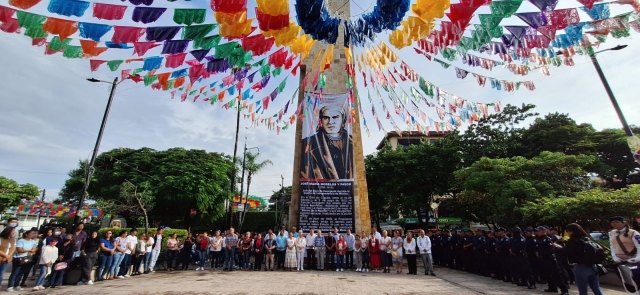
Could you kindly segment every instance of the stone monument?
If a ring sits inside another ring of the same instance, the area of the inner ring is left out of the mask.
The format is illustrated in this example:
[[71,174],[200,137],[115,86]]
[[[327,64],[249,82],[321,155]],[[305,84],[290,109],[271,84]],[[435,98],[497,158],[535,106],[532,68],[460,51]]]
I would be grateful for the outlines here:
[[[371,224],[367,186],[365,174],[364,157],[358,103],[354,103],[355,109],[352,113],[351,133],[353,142],[353,192],[354,226],[353,230],[358,233],[362,231],[370,232]],[[326,87],[322,90],[323,95],[343,94],[348,92],[346,82],[348,74],[346,70],[347,60],[344,48],[343,27],[341,25],[337,42],[334,47],[333,57],[330,69],[326,70]],[[301,163],[305,148],[303,144],[303,120],[298,119],[296,125],[296,132],[291,201],[289,209],[289,228],[296,226],[300,229],[309,230],[301,227],[299,221],[300,214],[299,210],[301,191],[300,185],[301,173]],[[321,58],[323,49],[328,47],[318,42],[304,61],[301,67],[300,82],[301,87],[305,76],[309,75],[309,82],[316,71],[313,67],[314,60],[319,53]],[[330,13],[344,19],[350,19],[350,0],[326,0],[325,4]],[[299,90],[298,104],[304,99],[306,89]],[[347,230],[341,228],[340,232]]]

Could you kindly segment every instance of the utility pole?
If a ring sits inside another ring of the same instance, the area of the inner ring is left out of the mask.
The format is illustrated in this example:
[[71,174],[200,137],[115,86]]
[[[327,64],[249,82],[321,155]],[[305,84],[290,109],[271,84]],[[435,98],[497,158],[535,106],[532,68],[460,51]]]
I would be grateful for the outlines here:
[[[40,220],[42,213],[42,209],[43,211],[42,207],[38,212],[37,221],[36,227],[39,229],[40,227]],[[44,202],[46,194],[46,189],[43,189],[41,199],[42,202]]]
[[[78,224],[80,220],[80,210],[82,209],[89,185],[93,174],[95,170],[94,167],[96,158],[99,151],[100,145],[110,110],[113,100],[116,88],[118,84],[118,78],[117,76],[111,84],[111,89],[108,101],[106,106],[101,125],[89,165],[82,191],[76,210],[76,213],[74,219],[74,224]],[[105,82],[95,79],[86,79],[91,82]]]
[[[242,89],[241,87],[237,90],[239,91],[238,96],[237,112],[236,129],[234,150],[233,159],[233,166],[231,180],[230,189],[232,197],[230,205],[228,210],[229,216],[227,224],[227,228],[231,228],[233,225],[233,199],[235,195],[236,177],[236,165],[237,157],[238,141],[240,126],[241,102]],[[232,71],[233,74],[237,73],[240,69],[239,67],[235,67]]]

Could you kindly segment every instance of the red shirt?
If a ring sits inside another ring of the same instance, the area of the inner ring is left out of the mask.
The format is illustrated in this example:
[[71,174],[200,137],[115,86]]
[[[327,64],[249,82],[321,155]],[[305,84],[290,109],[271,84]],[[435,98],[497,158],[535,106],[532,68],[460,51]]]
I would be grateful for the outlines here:
[[335,248],[337,252],[337,255],[345,255],[347,250],[346,240],[339,240],[336,242],[336,246]]

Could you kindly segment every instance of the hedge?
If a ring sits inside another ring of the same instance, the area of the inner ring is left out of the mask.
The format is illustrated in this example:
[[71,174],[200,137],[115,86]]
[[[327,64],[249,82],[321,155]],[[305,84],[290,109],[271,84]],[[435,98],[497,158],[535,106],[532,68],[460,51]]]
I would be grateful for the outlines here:
[[[169,237],[175,233],[180,241],[182,241],[188,236],[188,231],[184,229],[165,229],[163,232],[164,237],[163,238],[162,247],[163,251],[166,246],[166,241]],[[126,230],[128,233],[130,230],[130,228],[101,228],[99,231],[99,238],[103,238],[105,233],[112,230],[114,238],[118,236],[121,231]],[[156,229],[154,228],[148,230],[150,235],[155,239]],[[138,237],[144,232],[143,228],[138,230]]]

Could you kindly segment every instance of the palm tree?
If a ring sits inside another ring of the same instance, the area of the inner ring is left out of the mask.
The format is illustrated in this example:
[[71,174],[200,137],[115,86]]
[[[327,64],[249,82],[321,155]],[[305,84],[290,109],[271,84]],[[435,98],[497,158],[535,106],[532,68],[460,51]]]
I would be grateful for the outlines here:
[[253,175],[258,173],[262,170],[269,165],[273,165],[273,162],[271,160],[267,159],[261,162],[257,162],[257,158],[260,156],[260,152],[253,154],[249,152],[246,152],[245,157],[246,161],[245,166],[245,171],[247,174],[247,186],[246,195],[248,199],[250,187]]

